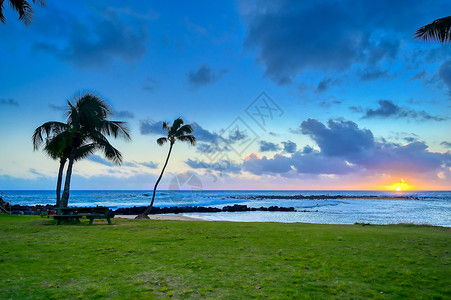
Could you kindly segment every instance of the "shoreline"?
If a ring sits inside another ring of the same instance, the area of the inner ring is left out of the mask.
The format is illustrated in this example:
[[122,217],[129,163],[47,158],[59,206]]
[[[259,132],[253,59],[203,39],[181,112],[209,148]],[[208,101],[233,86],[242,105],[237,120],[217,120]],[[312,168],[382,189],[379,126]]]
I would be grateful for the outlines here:
[[[158,215],[148,215],[150,221],[151,220],[162,220],[181,221],[208,221],[208,220],[180,215],[175,215],[177,214],[171,215],[160,214]],[[136,219],[134,218],[138,215],[115,215],[114,219],[115,218],[126,219]]]

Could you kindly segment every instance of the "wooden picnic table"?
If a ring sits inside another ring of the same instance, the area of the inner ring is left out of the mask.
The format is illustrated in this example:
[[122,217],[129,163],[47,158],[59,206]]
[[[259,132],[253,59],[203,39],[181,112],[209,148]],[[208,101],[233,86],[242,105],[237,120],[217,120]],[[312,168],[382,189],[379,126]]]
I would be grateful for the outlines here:
[[85,217],[90,220],[88,224],[92,224],[94,219],[106,219],[111,226],[111,218],[115,217],[110,212],[110,207],[102,206],[97,206],[93,207],[70,207],[60,208],[58,214],[52,216],[57,220],[57,225],[61,224],[61,221],[66,220],[70,221],[73,220],[80,222],[80,218]]

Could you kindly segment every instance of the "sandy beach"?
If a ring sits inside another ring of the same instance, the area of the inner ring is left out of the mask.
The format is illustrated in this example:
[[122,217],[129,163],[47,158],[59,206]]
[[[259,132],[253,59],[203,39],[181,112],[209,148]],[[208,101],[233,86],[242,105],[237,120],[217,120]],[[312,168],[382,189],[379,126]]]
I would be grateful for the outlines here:
[[[148,215],[151,221],[152,220],[167,220],[186,221],[204,221],[206,220],[180,215],[163,215],[159,214],[161,215]],[[133,219],[138,215],[115,215],[115,218]]]

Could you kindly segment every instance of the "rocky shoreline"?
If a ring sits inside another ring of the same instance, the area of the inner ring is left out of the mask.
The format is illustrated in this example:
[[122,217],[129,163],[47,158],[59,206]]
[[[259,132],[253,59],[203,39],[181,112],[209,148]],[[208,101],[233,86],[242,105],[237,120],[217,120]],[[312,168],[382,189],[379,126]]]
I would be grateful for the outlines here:
[[[232,206],[224,206],[223,208],[196,206],[185,206],[163,207],[153,207],[151,214],[168,214],[191,213],[200,213],[223,212],[235,212],[258,211],[273,211],[292,212],[296,211],[294,207],[281,207],[277,206],[263,207],[258,208],[235,204]],[[56,207],[52,205],[41,205],[29,206],[13,205],[11,208],[11,214],[32,215],[51,215],[56,214]],[[144,212],[147,207],[143,206],[133,206],[135,207],[119,208],[112,210],[110,209],[111,213],[115,215],[136,215]],[[302,212],[311,212],[307,210],[302,210]]]
[[347,199],[369,199],[392,200],[423,200],[423,197],[411,196],[382,196],[370,195],[366,196],[366,195],[362,196],[362,195],[358,196],[348,195],[332,195],[324,194],[322,195],[311,195],[307,196],[301,195],[287,195],[289,196],[281,195],[275,195],[253,196],[230,196],[227,198],[234,199],[259,200],[275,199],[290,200],[326,200]]

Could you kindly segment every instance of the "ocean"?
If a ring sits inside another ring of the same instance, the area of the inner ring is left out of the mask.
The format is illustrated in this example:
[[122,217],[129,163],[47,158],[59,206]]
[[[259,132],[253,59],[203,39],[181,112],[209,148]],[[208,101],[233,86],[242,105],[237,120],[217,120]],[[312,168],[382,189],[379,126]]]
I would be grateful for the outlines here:
[[[392,224],[407,223],[451,227],[451,191],[415,191],[401,192],[379,191],[220,191],[188,190],[166,191],[157,191],[155,206],[163,207],[174,206],[201,206],[220,207],[237,204],[253,207],[266,207],[273,206],[294,207],[298,212],[267,212],[263,211],[245,212],[193,213],[184,215],[206,220],[221,221],[262,222],[298,222],[328,224],[350,224],[359,223],[382,224]],[[152,191],[87,191],[75,190],[70,193],[69,206],[91,206],[100,205],[115,208],[138,206],[147,206],[150,202],[152,195]],[[55,204],[55,191],[2,191],[11,198],[11,204],[29,205],[48,204]],[[337,195],[356,196],[358,197],[353,199],[326,199],[322,200],[298,199],[265,199],[266,196],[292,196],[294,195],[328,195],[333,196]],[[358,196],[412,196],[416,199],[365,199]],[[264,196],[258,200],[248,198],[255,196]]]

